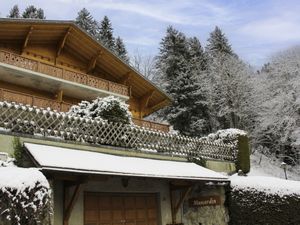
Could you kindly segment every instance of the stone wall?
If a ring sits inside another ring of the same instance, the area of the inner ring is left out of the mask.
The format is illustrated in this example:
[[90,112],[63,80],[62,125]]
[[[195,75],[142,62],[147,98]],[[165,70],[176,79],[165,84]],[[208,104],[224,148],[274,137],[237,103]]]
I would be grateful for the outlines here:
[[[229,220],[228,213],[226,207],[225,189],[223,186],[201,185],[193,189],[193,191],[183,205],[182,212],[182,222],[186,225],[227,225]],[[197,198],[206,197],[208,196],[214,196],[220,198],[220,204],[208,206],[192,207],[190,203],[190,199]]]

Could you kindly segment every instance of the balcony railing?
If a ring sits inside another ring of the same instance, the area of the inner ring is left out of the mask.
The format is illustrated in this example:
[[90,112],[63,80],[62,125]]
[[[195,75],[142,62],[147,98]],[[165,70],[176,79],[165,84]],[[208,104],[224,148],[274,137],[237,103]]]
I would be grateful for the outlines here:
[[[65,112],[69,111],[69,110],[72,105],[71,103],[64,102],[60,102],[50,99],[36,96],[6,89],[0,88],[0,101],[4,101],[11,102],[21,103],[25,105],[35,106],[41,108],[47,109],[48,108],[55,110],[59,112]],[[169,132],[169,126],[167,125],[154,122],[150,121],[147,121],[139,119],[133,119],[134,124],[135,124],[139,126],[149,128],[154,130],[158,130],[164,132]]]
[[14,103],[0,102],[0,127],[2,131],[41,136],[70,141],[88,143],[96,145],[106,145],[126,148],[132,150],[143,152],[165,154],[175,156],[184,157],[190,159],[214,159],[232,162],[236,161],[237,155],[237,149],[233,146],[202,141],[198,138],[192,138],[175,134],[159,132],[148,129],[130,125],[81,118],[68,116],[64,113],[55,112],[22,105]]
[[116,83],[96,77],[87,74],[76,72],[63,68],[58,67],[51,65],[35,60],[31,59],[6,51],[0,50],[0,62],[8,64],[29,70],[45,74],[58,78],[85,85],[99,89],[107,91],[126,96],[129,96],[129,87],[121,84]]
[[170,126],[166,124],[157,123],[152,121],[148,121],[140,119],[138,119],[134,118],[133,120],[134,124],[138,125],[139,126],[155,130],[158,130],[164,132],[169,132],[170,129],[169,128]]
[[5,89],[0,89],[0,101],[14,102],[37,107],[46,109],[49,108],[53,110],[65,112],[69,110],[72,105],[72,104],[64,102],[59,102],[54,100],[41,97],[37,96],[35,96],[19,92]]

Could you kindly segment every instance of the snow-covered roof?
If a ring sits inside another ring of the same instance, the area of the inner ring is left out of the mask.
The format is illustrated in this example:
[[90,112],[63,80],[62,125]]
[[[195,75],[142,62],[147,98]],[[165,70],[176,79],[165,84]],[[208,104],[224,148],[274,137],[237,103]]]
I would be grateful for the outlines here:
[[174,179],[197,180],[208,180],[227,181],[228,177],[216,172],[215,172],[191,162],[183,162],[151,159],[113,155],[81,150],[58,147],[28,143],[24,143],[26,148],[36,162],[43,170],[58,171],[74,172],[91,174],[95,174],[129,176],[141,177],[164,178]]

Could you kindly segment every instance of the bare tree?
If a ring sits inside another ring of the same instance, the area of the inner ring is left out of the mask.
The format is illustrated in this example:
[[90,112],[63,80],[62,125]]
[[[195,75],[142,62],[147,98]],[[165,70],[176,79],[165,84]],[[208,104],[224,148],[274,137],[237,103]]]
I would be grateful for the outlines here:
[[137,70],[143,75],[150,80],[152,80],[154,76],[155,66],[155,59],[153,55],[147,54],[143,54],[137,49],[134,54],[131,58],[131,63],[133,67]]

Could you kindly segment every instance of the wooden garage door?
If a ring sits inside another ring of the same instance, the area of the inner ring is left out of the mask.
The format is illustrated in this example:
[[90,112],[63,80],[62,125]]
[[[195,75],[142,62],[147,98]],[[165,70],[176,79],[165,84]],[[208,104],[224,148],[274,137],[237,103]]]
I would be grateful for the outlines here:
[[157,199],[155,194],[124,194],[90,193],[85,193],[84,204],[84,215],[85,225],[158,225],[158,214]]

